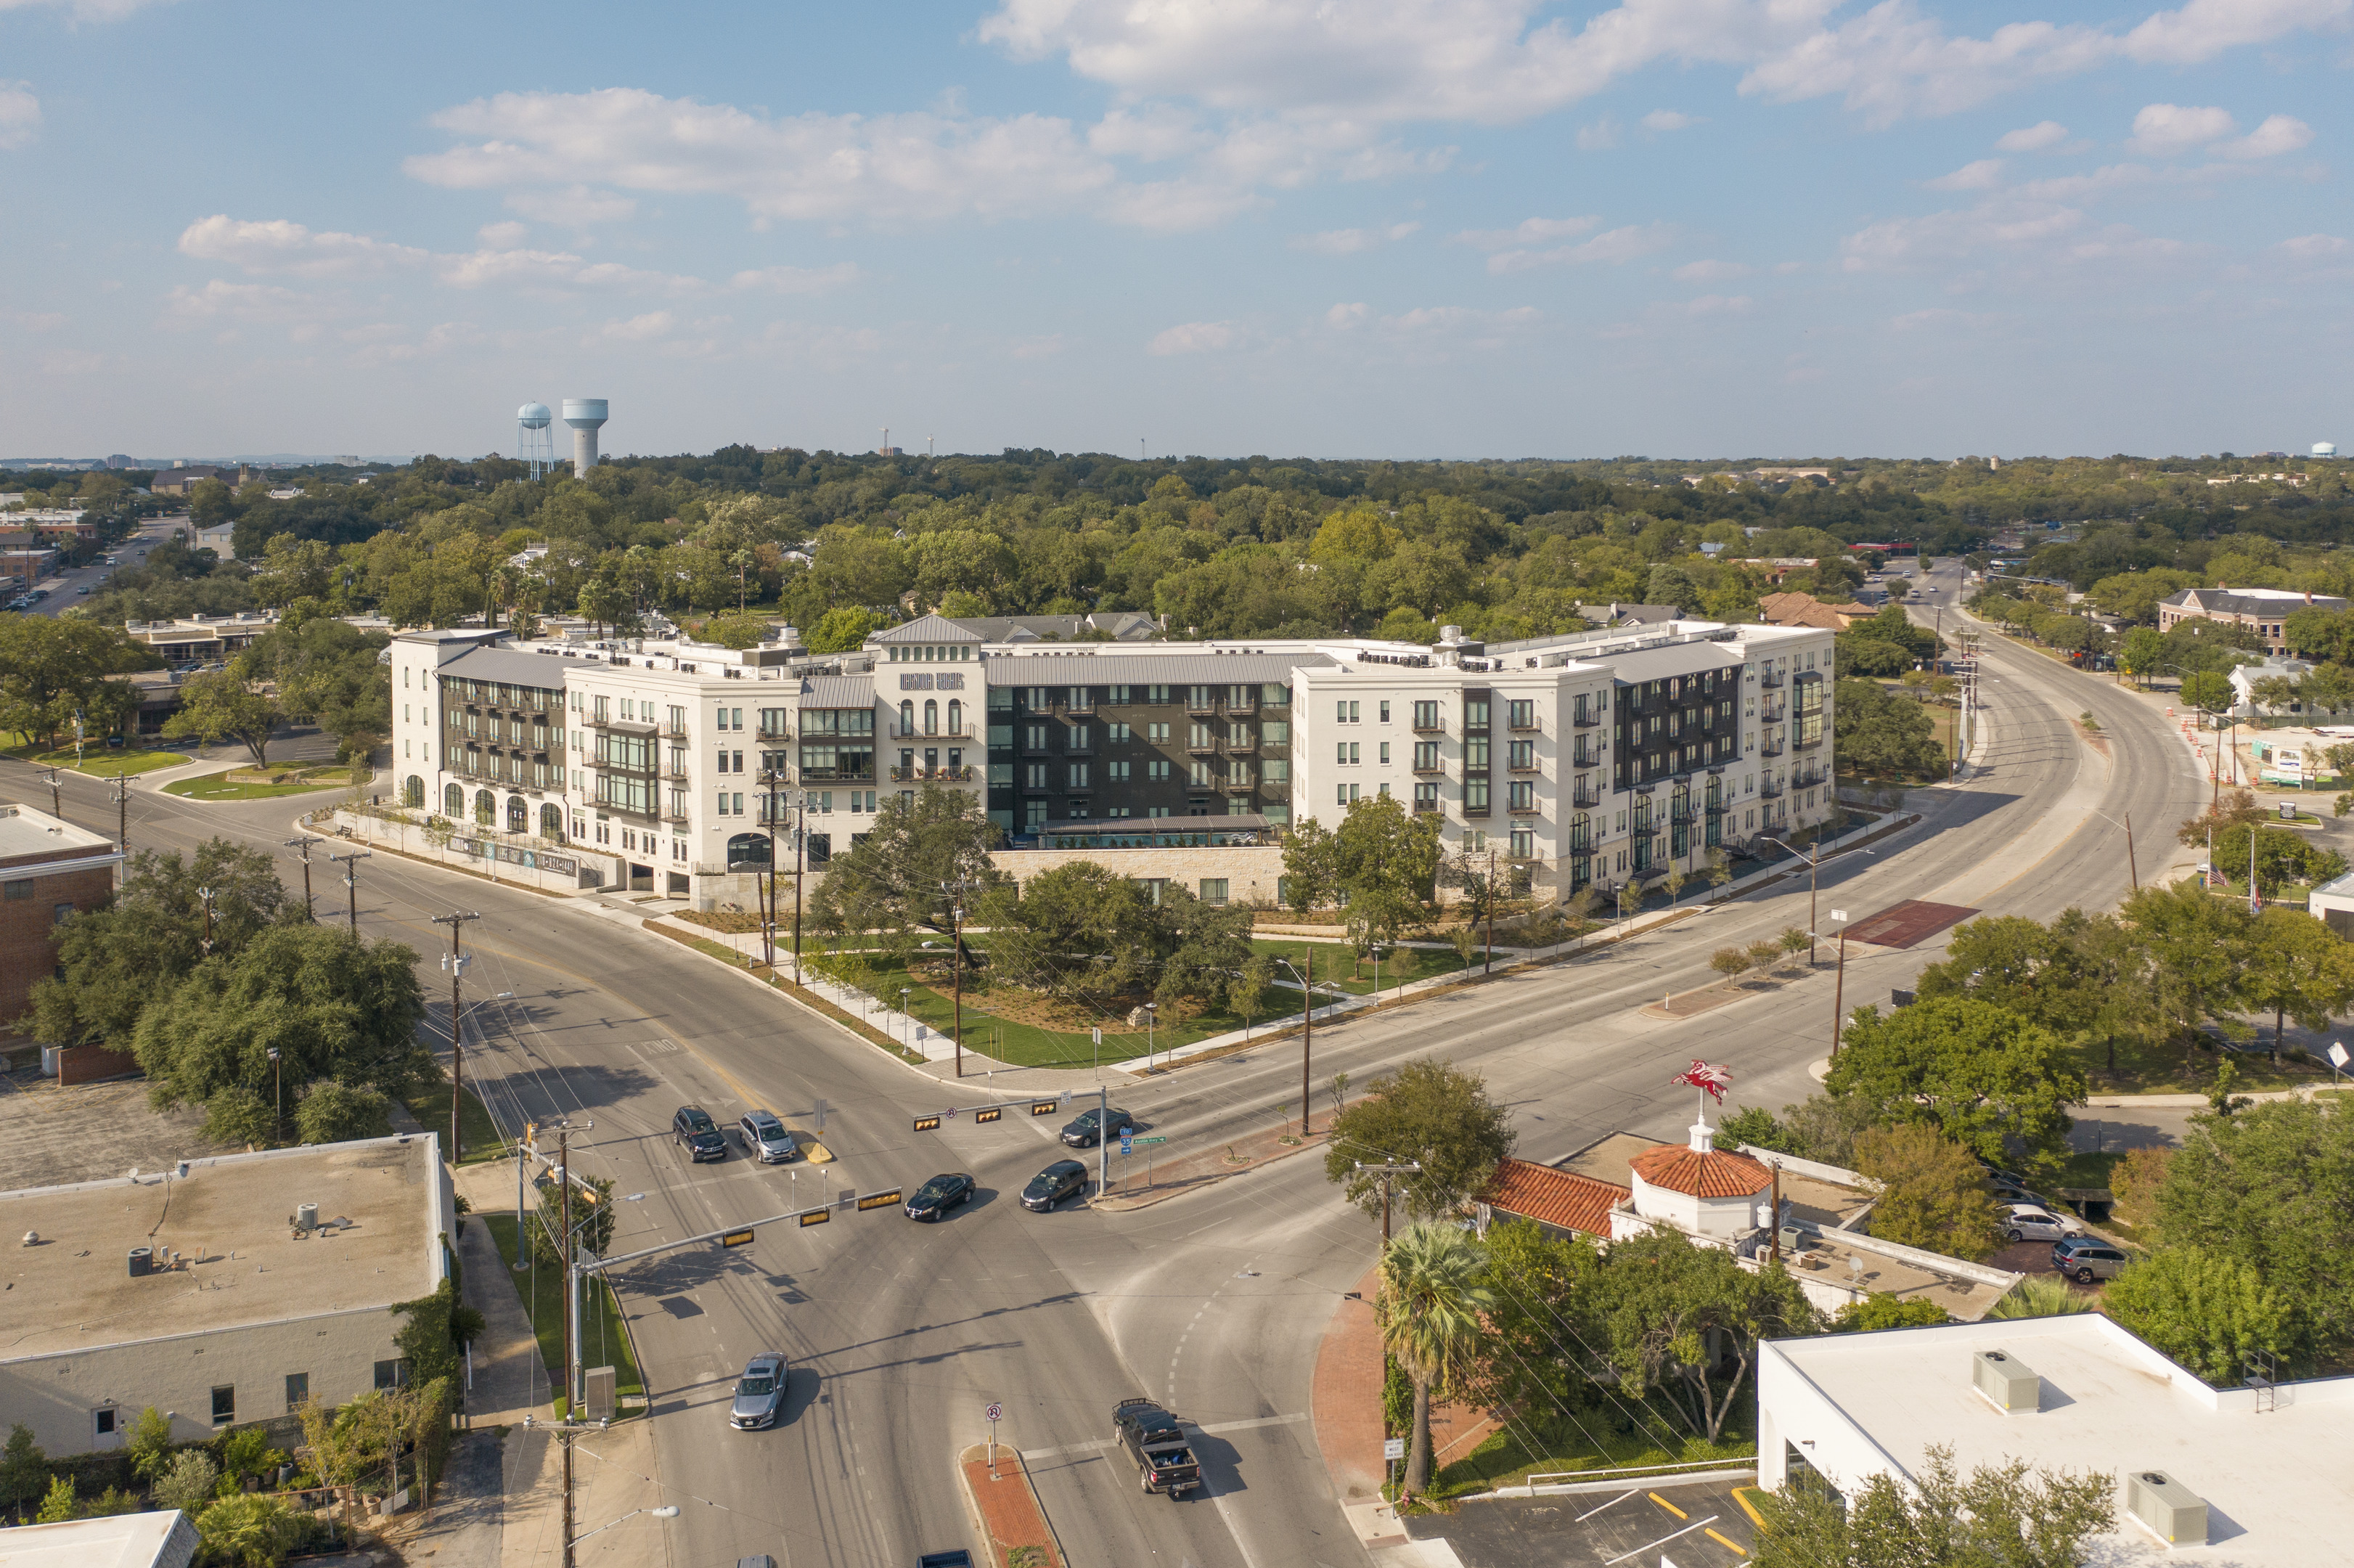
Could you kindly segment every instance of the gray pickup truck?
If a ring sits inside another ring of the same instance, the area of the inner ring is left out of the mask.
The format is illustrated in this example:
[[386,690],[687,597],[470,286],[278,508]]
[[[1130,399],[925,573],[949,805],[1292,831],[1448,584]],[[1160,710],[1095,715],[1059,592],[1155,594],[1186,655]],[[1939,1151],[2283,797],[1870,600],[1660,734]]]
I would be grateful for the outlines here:
[[1141,1489],[1177,1498],[1203,1485],[1200,1467],[1179,1419],[1148,1398],[1135,1397],[1120,1401],[1114,1409],[1115,1439],[1139,1467]]

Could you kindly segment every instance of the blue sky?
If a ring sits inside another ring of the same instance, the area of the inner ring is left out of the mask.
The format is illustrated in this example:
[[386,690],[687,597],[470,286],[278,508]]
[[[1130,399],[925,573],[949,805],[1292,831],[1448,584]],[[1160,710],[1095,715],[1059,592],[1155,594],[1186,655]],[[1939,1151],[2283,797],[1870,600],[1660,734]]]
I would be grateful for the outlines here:
[[2342,440],[2354,226],[2340,173],[2354,0],[2191,0],[2177,8],[1886,0],[967,0],[967,4],[296,6],[235,0],[0,0],[0,182],[9,220],[0,323],[0,454],[512,451],[515,404],[608,397],[607,450],[666,452],[722,445],[921,446],[1411,457],[1895,455],[2243,451]]

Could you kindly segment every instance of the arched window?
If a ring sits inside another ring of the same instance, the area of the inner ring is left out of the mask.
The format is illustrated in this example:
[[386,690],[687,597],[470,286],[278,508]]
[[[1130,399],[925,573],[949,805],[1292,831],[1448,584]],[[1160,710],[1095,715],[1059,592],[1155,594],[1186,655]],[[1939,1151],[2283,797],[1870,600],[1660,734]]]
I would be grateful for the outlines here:
[[496,822],[496,798],[493,792],[483,789],[477,792],[474,799],[475,821],[487,828]]
[[937,701],[928,699],[924,705],[924,730],[927,735],[936,735],[938,731],[938,710]]
[[510,796],[506,803],[506,828],[509,832],[520,834],[527,832],[529,827],[529,810],[525,801],[519,796]]
[[452,819],[461,819],[464,814],[464,796],[461,786],[453,782],[446,786],[443,802],[444,814]]
[[726,843],[726,862],[730,867],[755,866],[765,868],[770,864],[770,846],[769,837],[764,833],[744,833],[732,836]]
[[948,705],[948,722],[949,734],[954,735],[960,733],[962,718],[962,705],[960,700],[951,699]]
[[411,809],[422,808],[425,802],[425,790],[421,777],[411,775],[404,782],[402,791],[402,800],[404,807]]
[[539,833],[541,837],[552,840],[562,841],[564,834],[562,811],[556,804],[542,804],[539,815]]
[[914,705],[911,700],[903,700],[900,705],[900,715],[899,725],[900,734],[904,736],[915,733]]

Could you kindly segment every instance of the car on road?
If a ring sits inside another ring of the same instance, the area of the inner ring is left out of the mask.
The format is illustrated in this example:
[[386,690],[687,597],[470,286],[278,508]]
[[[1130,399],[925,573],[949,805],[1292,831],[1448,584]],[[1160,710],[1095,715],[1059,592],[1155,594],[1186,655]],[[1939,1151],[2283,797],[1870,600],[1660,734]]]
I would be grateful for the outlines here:
[[1134,1131],[1134,1118],[1125,1110],[1112,1108],[1107,1113],[1099,1107],[1083,1112],[1061,1129],[1061,1139],[1066,1146],[1083,1148],[1095,1147],[1106,1133],[1098,1129],[1098,1118],[1110,1136]]
[[2028,1240],[2061,1240],[2084,1234],[2082,1224],[2071,1218],[2034,1204],[2014,1203],[2009,1205],[2001,1222],[2005,1235],[2013,1243]]
[[1142,1491],[1177,1497],[1202,1485],[1200,1468],[1179,1419],[1149,1398],[1136,1397],[1120,1400],[1114,1409],[1115,1440],[1139,1467]]
[[905,1202],[904,1208],[908,1218],[920,1221],[938,1220],[952,1209],[970,1202],[977,1190],[974,1177],[969,1173],[942,1173],[929,1179]]
[[2098,1237],[2087,1235],[2063,1239],[2053,1246],[2052,1264],[2056,1272],[2089,1286],[2096,1278],[2115,1278],[2130,1260],[2121,1248]]
[[730,1426],[739,1430],[757,1430],[774,1425],[780,1417],[789,1375],[789,1362],[782,1352],[767,1351],[749,1360],[737,1385],[730,1409]]
[[1049,1212],[1062,1200],[1081,1193],[1087,1186],[1087,1167],[1079,1160],[1063,1160],[1049,1165],[1034,1177],[1024,1189],[1021,1200],[1024,1209],[1041,1213]]
[[674,1143],[687,1150],[691,1161],[723,1160],[727,1157],[726,1141],[710,1115],[701,1107],[690,1106],[680,1107],[673,1118]]
[[739,1120],[737,1129],[747,1150],[761,1163],[788,1163],[798,1157],[798,1150],[791,1134],[773,1113],[764,1109],[753,1109]]
[[91,586],[86,584],[78,588],[76,591],[78,596],[88,596],[93,592]]

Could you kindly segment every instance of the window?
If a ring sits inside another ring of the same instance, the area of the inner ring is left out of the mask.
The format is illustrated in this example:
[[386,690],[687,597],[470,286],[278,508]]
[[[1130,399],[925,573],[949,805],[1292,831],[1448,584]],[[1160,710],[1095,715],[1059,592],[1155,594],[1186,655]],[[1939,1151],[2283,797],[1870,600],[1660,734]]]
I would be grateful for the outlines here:
[[1117,684],[1108,687],[1108,704],[1111,705],[1124,705],[1129,703],[1129,686],[1123,684]]
[[1391,723],[1391,703],[1385,699],[1379,703],[1378,713],[1379,723],[1385,724]]
[[1346,724],[1359,722],[1360,703],[1345,700],[1336,700],[1336,723]]
[[1490,765],[1490,740],[1484,736],[1469,736],[1464,740],[1464,766],[1470,770],[1486,770]]
[[8,900],[30,899],[34,891],[34,883],[30,878],[5,883],[5,898]]
[[1361,743],[1336,742],[1336,763],[1343,766],[1358,764],[1360,758]]
[[1527,729],[1536,727],[1535,705],[1532,700],[1520,699],[1511,701],[1508,705],[1508,725],[1515,729]]
[[76,913],[76,906],[69,901],[53,905],[52,916],[53,925],[62,925]]
[[1288,784],[1288,760],[1284,758],[1268,758],[1262,763],[1262,777],[1267,785]]
[[1089,788],[1090,765],[1084,762],[1075,762],[1067,765],[1069,789],[1075,790],[1086,789]]
[[1170,777],[1170,763],[1165,759],[1155,759],[1147,762],[1147,780],[1152,782],[1166,782]]
[[1510,855],[1515,859],[1530,859],[1535,856],[1534,833],[1531,830],[1516,828],[1510,834]]
[[308,1372],[286,1374],[284,1381],[286,1400],[286,1411],[289,1414],[297,1413],[310,1394]]
[[1414,791],[1415,809],[1418,811],[1434,811],[1437,810],[1439,795],[1439,785],[1435,782],[1419,782],[1415,785]]
[[1211,765],[1207,760],[1195,760],[1191,764],[1190,785],[1197,789],[1206,789],[1212,784]]
[[1360,786],[1350,784],[1341,784],[1336,786],[1336,804],[1343,806],[1359,798]]
[[1490,782],[1482,778],[1465,780],[1464,810],[1466,815],[1485,815],[1490,809]]
[[[1108,743],[1115,744],[1128,743],[1132,737],[1130,726],[1123,723],[1108,723],[1107,727],[1107,739]],[[1112,688],[1117,692],[1125,688]]]
[[1467,729],[1486,729],[1489,726],[1490,702],[1485,696],[1465,698],[1464,721]]
[[1521,770],[1532,769],[1536,766],[1534,741],[1521,740],[1509,743],[1509,765],[1511,768]]
[[1204,878],[1200,884],[1200,898],[1204,903],[1215,906],[1223,906],[1228,902],[1229,891],[1229,880],[1222,878]]
[[1419,730],[1434,730],[1439,727],[1438,703],[1434,700],[1418,700],[1413,704],[1413,727]]
[[1270,747],[1288,745],[1288,726],[1287,721],[1267,720],[1262,723],[1262,739],[1264,744]]
[[1027,764],[1026,772],[1026,787],[1033,789],[1042,790],[1047,788],[1047,765],[1041,763]]
[[103,1441],[115,1436],[118,1430],[117,1408],[113,1406],[103,1406],[92,1411],[94,1435],[102,1446],[107,1445]]
[[1524,780],[1514,780],[1508,786],[1510,809],[1515,810],[1529,810],[1536,808],[1534,781]]
[[1261,701],[1263,705],[1277,706],[1289,705],[1290,691],[1287,683],[1268,683],[1262,685]]
[[235,1385],[216,1385],[211,1390],[211,1422],[214,1426],[220,1427],[233,1424],[235,1420]]
[[1108,761],[1107,768],[1108,780],[1111,782],[1123,783],[1129,780],[1131,764],[1124,760]]
[[1149,723],[1146,726],[1148,743],[1167,743],[1171,736],[1171,726],[1167,722]]
[[1170,687],[1165,684],[1149,684],[1144,688],[1146,694],[1144,701],[1149,705],[1167,705],[1170,701]]

